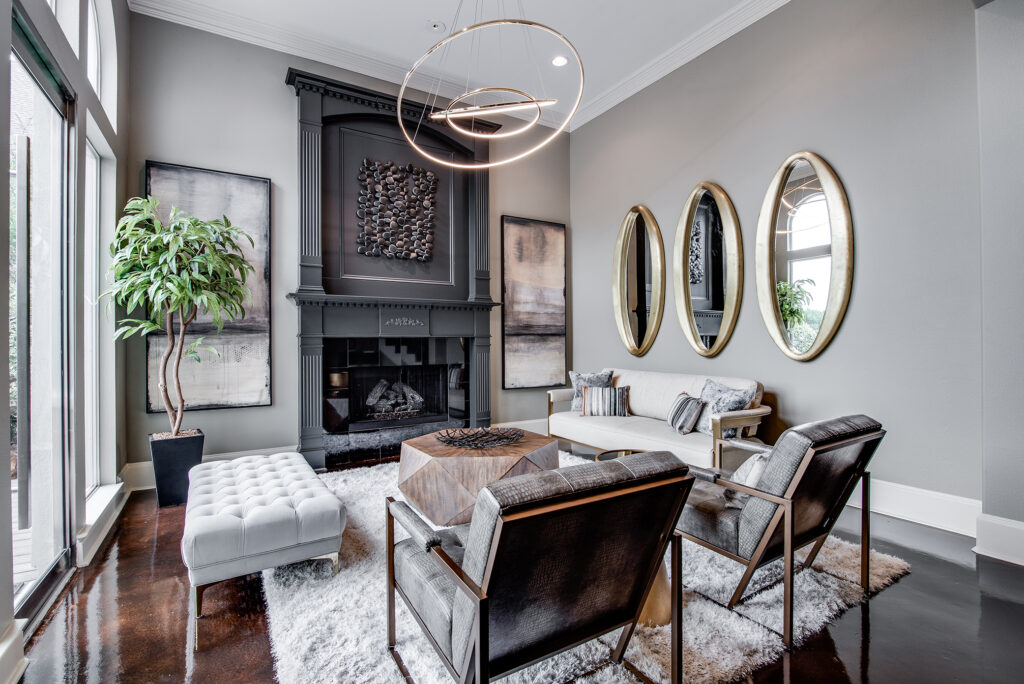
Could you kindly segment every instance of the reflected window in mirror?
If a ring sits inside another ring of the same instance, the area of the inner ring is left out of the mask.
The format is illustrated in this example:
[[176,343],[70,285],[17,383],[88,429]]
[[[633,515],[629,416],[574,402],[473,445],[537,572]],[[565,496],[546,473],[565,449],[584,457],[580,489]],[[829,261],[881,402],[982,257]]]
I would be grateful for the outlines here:
[[831,228],[827,203],[820,181],[809,163],[800,159],[791,166],[779,204],[775,224],[775,264],[777,304],[788,344],[795,352],[802,353],[810,349],[821,327],[828,300],[832,268],[831,245]]

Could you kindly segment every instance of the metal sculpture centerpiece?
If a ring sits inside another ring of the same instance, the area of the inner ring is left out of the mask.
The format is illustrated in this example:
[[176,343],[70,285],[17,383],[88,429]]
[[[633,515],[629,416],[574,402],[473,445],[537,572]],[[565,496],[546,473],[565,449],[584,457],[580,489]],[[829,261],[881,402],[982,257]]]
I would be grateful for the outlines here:
[[503,446],[517,442],[523,438],[525,432],[516,428],[506,428],[491,427],[487,428],[461,428],[442,430],[436,434],[436,440],[448,446],[469,449],[482,449]]
[[[400,89],[397,102],[398,124],[405,139],[423,157],[449,167],[472,170],[485,169],[515,162],[541,149],[564,131],[581,104],[584,82],[584,69],[579,53],[565,35],[545,25],[521,18],[478,22],[456,31],[431,47],[408,71]],[[425,120],[446,126],[454,139],[501,139],[505,141],[498,155],[485,162],[462,161],[442,156],[430,145],[422,126]],[[429,94],[419,121],[403,118],[403,101],[409,88],[416,88]],[[502,124],[498,130],[474,126],[477,121]],[[460,5],[452,25],[458,27]],[[482,15],[478,5],[475,16]],[[538,127],[541,122],[550,129]]]

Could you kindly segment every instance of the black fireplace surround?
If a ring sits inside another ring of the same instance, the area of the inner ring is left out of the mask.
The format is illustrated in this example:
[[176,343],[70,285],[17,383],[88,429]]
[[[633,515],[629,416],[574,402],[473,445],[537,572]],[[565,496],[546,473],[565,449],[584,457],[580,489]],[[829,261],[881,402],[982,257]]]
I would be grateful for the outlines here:
[[[404,140],[396,123],[396,97],[290,69],[285,81],[294,88],[298,101],[299,211],[299,288],[288,296],[297,305],[299,320],[299,450],[314,468],[323,469],[330,463],[377,460],[397,453],[401,441],[447,427],[489,425],[490,309],[498,305],[491,300],[488,237],[487,172],[452,169],[420,159]],[[431,259],[423,264],[356,255],[353,228],[362,218],[367,196],[359,194],[358,174],[366,159],[427,168],[438,178],[437,224],[433,231]],[[470,148],[447,136],[446,129],[424,117],[419,130],[429,137],[431,148],[455,161],[484,161],[489,158],[486,140],[475,140]],[[402,112],[408,126],[417,126],[425,107],[405,100]]]

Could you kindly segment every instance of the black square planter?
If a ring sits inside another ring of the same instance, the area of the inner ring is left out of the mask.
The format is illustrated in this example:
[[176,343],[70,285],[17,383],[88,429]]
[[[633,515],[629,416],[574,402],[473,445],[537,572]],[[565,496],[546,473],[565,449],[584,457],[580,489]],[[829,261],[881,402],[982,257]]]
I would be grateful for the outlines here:
[[158,440],[154,440],[152,434],[148,435],[155,479],[159,507],[179,505],[186,502],[188,490],[188,471],[202,460],[204,437],[202,431],[198,430],[199,434]]

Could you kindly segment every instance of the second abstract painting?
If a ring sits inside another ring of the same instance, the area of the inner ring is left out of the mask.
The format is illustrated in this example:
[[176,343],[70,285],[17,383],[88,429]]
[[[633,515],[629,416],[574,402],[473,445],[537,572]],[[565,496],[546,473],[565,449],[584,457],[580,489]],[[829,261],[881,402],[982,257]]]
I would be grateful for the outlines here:
[[561,386],[565,384],[566,368],[565,228],[562,224],[502,215],[503,341],[503,389]]

